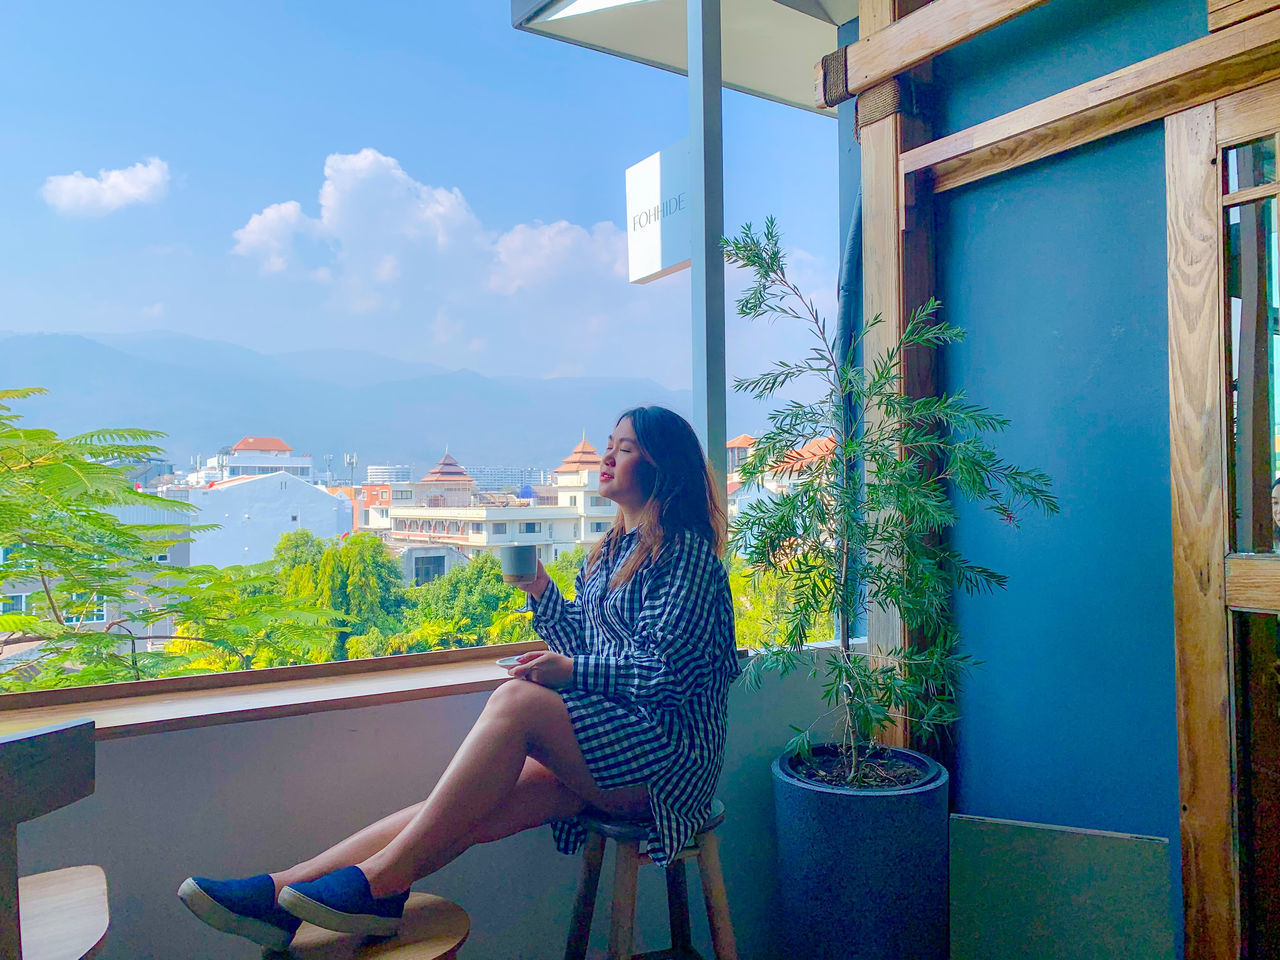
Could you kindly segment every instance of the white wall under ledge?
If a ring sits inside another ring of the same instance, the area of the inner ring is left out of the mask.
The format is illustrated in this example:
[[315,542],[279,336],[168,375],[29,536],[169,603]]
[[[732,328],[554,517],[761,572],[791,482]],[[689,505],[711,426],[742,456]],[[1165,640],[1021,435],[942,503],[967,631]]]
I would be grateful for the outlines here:
[[[175,896],[177,886],[186,875],[239,876],[283,868],[428,793],[484,705],[488,694],[469,694],[381,706],[148,735],[98,743],[96,794],[19,829],[21,873],[95,862],[107,871],[112,922],[101,957],[105,960],[235,960],[261,957],[260,947],[207,928],[188,913]],[[742,958],[782,956],[770,903],[775,900],[775,837],[769,765],[790,734],[787,724],[807,722],[818,714],[818,684],[802,675],[782,681],[772,676],[759,693],[734,688],[726,764],[719,791],[728,811],[721,833],[726,886]],[[474,849],[414,887],[453,899],[469,911],[474,929],[461,957],[476,960],[519,960],[562,956],[580,860],[556,853],[548,827]],[[665,896],[660,870],[642,867],[637,918],[637,952],[667,947]],[[613,863],[608,857],[602,879],[591,951],[603,955]],[[706,956],[712,955],[696,870],[689,869],[695,945]]]

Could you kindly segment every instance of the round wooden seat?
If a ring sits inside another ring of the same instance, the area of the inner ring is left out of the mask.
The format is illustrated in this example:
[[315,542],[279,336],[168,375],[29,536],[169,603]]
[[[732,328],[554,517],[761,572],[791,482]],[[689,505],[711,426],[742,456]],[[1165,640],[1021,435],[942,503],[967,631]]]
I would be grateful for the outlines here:
[[23,877],[18,881],[23,960],[78,960],[89,955],[105,938],[109,922],[106,878],[101,868],[96,866],[76,866]]
[[468,937],[470,930],[470,917],[460,906],[437,896],[420,893],[411,893],[405,908],[404,917],[400,930],[395,937],[376,939],[334,932],[306,923],[302,924],[289,950],[285,952],[264,951],[264,957],[293,958],[300,960],[428,960],[451,960]]
[[[577,816],[578,822],[590,832],[599,834],[609,839],[641,842],[648,839],[650,827],[650,821],[617,818],[596,809],[590,809]],[[725,806],[719,799],[713,799],[710,815],[697,833],[705,833],[716,829],[725,819]]]

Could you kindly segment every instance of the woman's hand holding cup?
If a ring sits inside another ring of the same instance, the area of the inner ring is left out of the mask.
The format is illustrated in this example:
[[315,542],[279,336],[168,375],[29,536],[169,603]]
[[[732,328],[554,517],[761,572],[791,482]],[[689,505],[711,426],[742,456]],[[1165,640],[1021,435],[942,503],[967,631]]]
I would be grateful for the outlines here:
[[518,582],[513,584],[530,595],[537,601],[550,583],[550,579],[540,559],[536,565],[536,574],[532,579]]

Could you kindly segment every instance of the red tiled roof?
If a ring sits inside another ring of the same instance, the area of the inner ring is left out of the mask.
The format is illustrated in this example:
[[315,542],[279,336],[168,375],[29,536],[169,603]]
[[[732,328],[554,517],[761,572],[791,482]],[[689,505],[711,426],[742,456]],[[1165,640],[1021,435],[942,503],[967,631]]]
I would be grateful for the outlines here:
[[731,496],[739,490],[743,485],[738,481],[730,481],[727,485],[726,491],[728,496]]
[[554,473],[572,473],[587,469],[600,469],[602,460],[595,448],[584,438],[563,461],[561,466],[556,468]]
[[749,448],[755,444],[756,439],[745,433],[731,440],[726,443],[726,448],[732,449],[739,448]]
[[246,436],[231,448],[233,452],[254,451],[283,452],[292,452],[293,448],[277,437],[256,437]]

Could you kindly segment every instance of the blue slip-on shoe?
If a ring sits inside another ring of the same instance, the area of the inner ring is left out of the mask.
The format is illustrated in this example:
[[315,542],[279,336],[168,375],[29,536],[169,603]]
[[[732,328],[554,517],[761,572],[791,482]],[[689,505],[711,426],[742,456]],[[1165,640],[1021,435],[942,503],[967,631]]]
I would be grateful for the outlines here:
[[269,875],[263,874],[247,878],[221,881],[197,877],[189,878],[180,885],[178,896],[197,918],[216,929],[241,936],[270,949],[285,950],[292,941],[301,921],[276,905],[274,883]]
[[380,936],[393,936],[400,927],[408,892],[381,898],[373,898],[367,878],[358,866],[349,866],[330,873],[313,881],[290,884],[282,888],[279,899],[280,906],[297,918],[336,932]]

